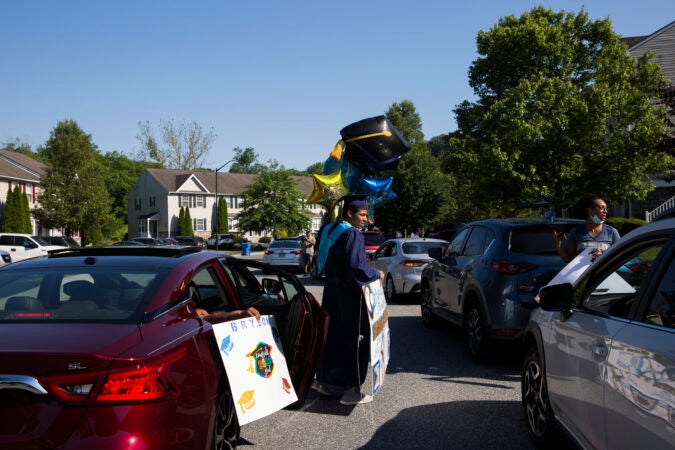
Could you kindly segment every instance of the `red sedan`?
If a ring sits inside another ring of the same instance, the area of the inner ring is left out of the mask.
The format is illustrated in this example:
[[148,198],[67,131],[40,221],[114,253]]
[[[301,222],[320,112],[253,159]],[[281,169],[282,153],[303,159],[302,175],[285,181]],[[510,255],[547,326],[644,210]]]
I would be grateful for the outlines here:
[[295,277],[261,263],[191,248],[111,247],[67,250],[47,257],[8,265],[0,269],[0,448],[121,449],[216,449],[235,446],[240,432],[235,409],[212,326],[196,314],[197,307],[211,312],[255,307],[262,313],[276,316],[289,370],[299,401],[293,406],[300,406],[306,397],[325,341],[327,315],[314,298]]

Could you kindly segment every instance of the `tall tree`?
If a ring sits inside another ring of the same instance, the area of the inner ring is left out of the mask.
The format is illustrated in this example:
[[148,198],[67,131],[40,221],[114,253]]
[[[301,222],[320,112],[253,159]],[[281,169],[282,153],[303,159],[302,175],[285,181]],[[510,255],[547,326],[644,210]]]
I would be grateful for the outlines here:
[[651,100],[665,81],[660,67],[650,61],[650,54],[634,62],[608,20],[590,21],[583,8],[578,15],[537,7],[519,17],[509,16],[501,19],[491,30],[479,32],[477,39],[479,58],[474,61],[469,72],[469,82],[478,98],[474,103],[465,101],[456,108],[459,138],[452,139],[446,167],[451,168],[471,194],[462,200],[484,206],[484,211],[499,210],[511,215],[517,203],[545,199],[560,209],[563,204],[574,201],[585,191],[595,192],[611,203],[643,198],[654,187],[649,175],[667,168],[670,157],[656,152],[655,146],[665,135],[664,110]]
[[243,194],[242,211],[238,214],[239,228],[243,230],[260,232],[267,231],[278,237],[283,232],[289,235],[296,235],[309,227],[311,221],[309,215],[305,213],[305,207],[303,195],[296,187],[297,181],[291,177],[288,171],[275,162],[271,162],[268,168],[264,169],[247,188]]
[[185,224],[185,235],[188,236],[193,236],[194,234],[193,220],[192,220],[190,211],[189,207],[185,207],[185,214],[184,218]]
[[411,150],[400,161],[393,174],[392,190],[398,197],[375,209],[375,224],[378,228],[406,231],[423,228],[440,220],[444,215],[447,209],[446,188],[446,176],[440,172],[440,161],[433,157],[430,152],[421,129],[422,123],[413,103],[406,100],[400,103],[393,103],[386,113],[387,117],[393,124],[411,144]]
[[234,161],[230,167],[229,173],[238,173],[257,174],[262,172],[265,166],[259,162],[258,158],[259,158],[254,148],[250,147],[244,149],[237,147],[232,150],[235,152]]
[[30,213],[30,209],[29,205],[28,198],[25,192],[20,192],[17,185],[16,189],[18,193],[20,202],[20,212],[21,228],[21,232],[31,234],[33,233],[33,227],[31,222]]
[[3,232],[17,232],[18,228],[17,224],[19,215],[15,193],[13,189],[8,189],[6,197],[4,210],[3,214],[2,229]]
[[229,233],[228,208],[227,202],[223,197],[219,198],[217,213],[218,215],[218,228],[217,233]]
[[159,133],[162,146],[155,137],[155,133],[148,122],[139,122],[140,133],[137,137],[141,144],[142,148],[138,159],[155,161],[164,167],[175,169],[194,170],[201,167],[211,148],[217,136],[212,129],[206,130],[195,121],[188,123],[183,122],[177,123],[171,119],[166,121],[162,120],[159,125]]
[[181,207],[179,211],[179,215],[178,224],[179,235],[184,236],[188,236],[187,232],[187,228],[185,220],[185,208]]
[[[41,192],[38,198],[41,207],[34,210],[33,214],[42,226],[50,228],[64,228],[69,235],[78,230],[83,233],[82,240],[83,244],[94,243],[103,226],[109,219],[110,201],[102,175],[103,170],[96,155],[97,149],[89,134],[85,133],[74,120],[66,120],[58,123],[56,127],[51,131],[50,136],[44,147],[39,149],[39,154],[52,168],[41,180]],[[90,238],[86,232],[93,233]]]

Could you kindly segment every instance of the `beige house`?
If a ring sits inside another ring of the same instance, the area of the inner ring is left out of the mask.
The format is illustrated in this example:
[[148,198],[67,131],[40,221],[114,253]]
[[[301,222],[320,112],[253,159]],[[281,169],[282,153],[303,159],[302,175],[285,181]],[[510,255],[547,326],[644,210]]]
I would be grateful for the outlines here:
[[[649,50],[653,53],[653,62],[660,65],[666,77],[671,84],[671,91],[675,90],[673,86],[675,82],[675,20],[667,25],[651,34],[646,36],[627,37],[622,40],[628,45],[628,51],[631,56],[638,58],[642,56]],[[656,174],[652,177],[656,187],[654,191],[650,192],[645,200],[628,206],[630,210],[628,215],[643,218],[649,221],[664,211],[675,206],[675,178],[672,173]],[[670,120],[672,141],[675,142],[675,116],[671,110]],[[675,148],[671,148],[670,152],[675,152]]]
[[[178,220],[181,207],[189,208],[195,235],[209,238],[215,228],[216,212],[216,195],[226,200],[228,207],[228,220],[229,230],[233,232],[240,231],[236,217],[241,210],[242,193],[253,183],[256,175],[250,174],[218,173],[211,171],[197,171],[162,169],[145,169],[131,190],[128,195],[128,229],[129,237],[159,237],[176,236],[178,232]],[[307,198],[313,190],[312,177],[304,177],[296,176],[296,188]],[[307,210],[312,214],[312,229],[318,231],[323,215],[323,208],[318,205],[306,205]],[[260,236],[255,233],[246,236],[255,243]]]
[[[40,178],[47,173],[49,167],[21,153],[5,150],[0,150],[0,209],[4,214],[4,204],[9,190],[13,190],[17,186],[27,195],[29,207],[32,210],[38,206],[37,199],[40,192]],[[31,215],[32,233],[38,235],[51,235],[50,230],[40,230],[38,225]]]

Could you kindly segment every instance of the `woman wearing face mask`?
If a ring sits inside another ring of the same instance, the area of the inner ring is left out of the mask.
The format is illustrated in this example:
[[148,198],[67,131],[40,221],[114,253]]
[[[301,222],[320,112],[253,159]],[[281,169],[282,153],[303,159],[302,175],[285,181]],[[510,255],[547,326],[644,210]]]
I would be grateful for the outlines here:
[[618,231],[613,227],[605,223],[607,216],[607,205],[601,198],[593,194],[585,194],[581,199],[580,203],[585,209],[587,216],[585,223],[575,227],[569,232],[566,239],[562,236],[555,233],[558,252],[560,256],[566,263],[571,261],[578,254],[586,248],[593,248],[593,256],[596,257],[613,244],[620,238]]

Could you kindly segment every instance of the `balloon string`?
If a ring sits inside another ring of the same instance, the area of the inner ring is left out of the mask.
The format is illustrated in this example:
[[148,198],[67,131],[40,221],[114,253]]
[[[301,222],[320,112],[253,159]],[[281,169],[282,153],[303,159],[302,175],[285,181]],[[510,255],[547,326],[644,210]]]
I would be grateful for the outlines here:
[[388,130],[384,130],[384,131],[355,137],[350,139],[345,140],[345,142],[353,142],[359,140],[365,139],[378,136],[385,136],[389,137],[393,134]]

